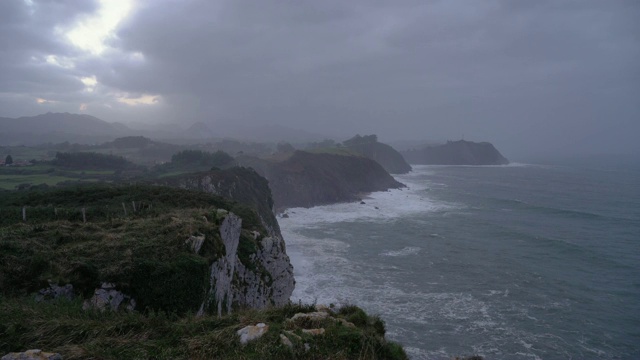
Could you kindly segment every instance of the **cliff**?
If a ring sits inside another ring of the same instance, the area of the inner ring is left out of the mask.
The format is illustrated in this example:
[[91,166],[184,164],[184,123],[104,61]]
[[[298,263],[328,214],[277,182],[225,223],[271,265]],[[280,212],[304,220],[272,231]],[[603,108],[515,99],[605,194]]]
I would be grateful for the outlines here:
[[318,205],[358,200],[364,193],[387,190],[404,186],[387,173],[382,166],[375,161],[361,156],[349,156],[326,153],[313,153],[301,151],[296,151],[287,159],[280,161],[267,161],[254,158],[247,158],[237,159],[243,164],[252,166],[269,181],[269,186],[272,192],[276,209],[281,210],[291,207],[310,207]]
[[461,140],[459,141],[449,141],[443,145],[425,147],[421,149],[415,149],[402,152],[402,154],[407,161],[412,164],[423,165],[504,165],[510,163],[491,143],[485,142],[476,143],[468,141]]
[[[155,185],[117,186],[97,185],[4,193],[0,199],[0,355],[7,353],[2,359],[21,359],[28,355],[60,359],[286,359],[408,359],[401,345],[385,340],[385,323],[378,317],[369,315],[352,304],[340,308],[289,303],[293,282],[291,268],[277,225],[266,228],[274,218],[271,211],[261,214],[241,203],[209,193]],[[174,180],[174,185],[229,194],[249,203],[264,200],[266,209],[272,204],[266,181],[249,169],[207,173]]]
[[[64,286],[73,288],[71,295],[85,297],[89,306],[107,303],[113,308],[125,307],[137,310],[159,310],[181,314],[188,312],[204,314],[210,311],[219,315],[235,308],[263,308],[269,305],[285,305],[294,288],[292,268],[278,229],[266,229],[257,213],[248,207],[211,194],[157,186],[91,186],[12,195],[2,200],[3,235],[0,241],[0,292],[4,295],[14,296],[39,291],[45,296]],[[21,206],[26,206],[27,224],[21,222]],[[120,299],[114,307],[113,299]]]
[[170,177],[152,181],[155,183],[167,186],[199,191],[231,199],[254,209],[259,217],[260,221],[271,236],[280,236],[280,229],[273,212],[274,202],[268,181],[253,169],[241,167],[234,167],[224,170],[214,170]]
[[356,136],[343,142],[343,145],[347,148],[361,155],[371,159],[379,163],[385,170],[391,174],[404,174],[409,172],[412,170],[411,166],[407,163],[401,154],[389,145],[377,141],[377,135],[362,136],[356,135]]

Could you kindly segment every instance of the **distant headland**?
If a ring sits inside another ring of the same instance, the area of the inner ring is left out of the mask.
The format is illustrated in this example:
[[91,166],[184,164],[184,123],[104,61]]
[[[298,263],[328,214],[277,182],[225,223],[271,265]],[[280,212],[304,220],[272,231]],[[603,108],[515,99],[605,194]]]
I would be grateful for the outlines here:
[[490,142],[474,142],[462,140],[456,141],[447,141],[446,145],[428,146],[418,149],[413,149],[402,152],[403,157],[411,164],[424,165],[504,165],[509,164],[509,160],[504,157]]

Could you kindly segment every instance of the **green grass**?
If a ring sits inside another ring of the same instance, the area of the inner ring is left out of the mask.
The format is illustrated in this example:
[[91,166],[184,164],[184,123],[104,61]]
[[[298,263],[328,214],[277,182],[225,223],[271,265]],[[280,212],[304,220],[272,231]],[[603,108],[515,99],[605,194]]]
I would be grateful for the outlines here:
[[[140,308],[184,313],[197,310],[204,299],[209,279],[209,266],[225,252],[219,233],[220,219],[215,216],[219,207],[234,212],[242,218],[244,234],[240,254],[241,260],[249,266],[251,257],[258,249],[257,240],[246,233],[257,230],[264,237],[266,233],[254,211],[234,202],[209,194],[156,186],[80,186],[75,188],[38,191],[11,192],[0,198],[0,293],[9,296],[21,296],[47,286],[49,280],[62,284],[72,283],[79,292],[90,293],[100,281],[118,283],[119,288],[136,299]],[[191,235],[205,235],[206,241],[197,255],[184,243]],[[22,223],[22,205],[27,207],[27,222]],[[132,201],[137,201],[137,211],[133,212]],[[82,207],[87,221],[83,222]],[[123,203],[128,210],[124,214]]]
[[71,180],[72,181],[78,180],[77,178],[73,178],[60,176],[53,176],[41,174],[36,174],[32,175],[0,175],[0,189],[11,190],[15,189],[17,185],[24,184],[38,185],[45,184],[51,186],[56,185],[62,182]]
[[[266,234],[254,209],[214,195],[158,186],[124,186],[98,185],[1,193],[0,199],[0,354],[36,348],[59,353],[67,359],[407,359],[400,345],[385,340],[384,322],[354,306],[347,306],[332,315],[353,323],[355,328],[333,320],[287,322],[295,313],[315,311],[313,306],[300,304],[262,310],[240,309],[235,303],[233,313],[220,317],[207,315],[194,317],[208,290],[210,265],[224,254],[224,245],[220,238],[217,210],[221,208],[234,212],[244,220],[238,255],[240,261],[258,274],[263,274],[262,265],[251,260],[259,245],[251,234],[255,231]],[[101,282],[114,282],[119,290],[135,299],[137,304],[136,312],[86,311],[81,310],[82,298],[88,298]],[[35,292],[48,286],[49,282],[73,285],[78,300],[37,303],[33,300]],[[243,326],[266,322],[271,328],[262,338],[245,346],[240,345],[235,332]],[[184,241],[191,235],[205,235],[205,242],[196,255]],[[294,345],[291,349],[280,343],[280,336],[285,330],[292,331],[300,337],[289,336]],[[319,336],[304,334],[300,329],[320,326],[327,331]],[[147,205],[133,213],[130,201],[143,202]],[[27,206],[28,221],[21,220],[21,206]],[[82,220],[81,207],[86,209],[87,222]],[[122,209],[122,202],[128,209],[127,216]],[[305,351],[305,342],[311,350]]]
[[[325,334],[316,336],[303,334],[300,326],[286,321],[297,313],[315,311],[312,305],[289,305],[261,310],[243,310],[221,317],[205,315],[199,318],[190,313],[183,316],[162,312],[114,312],[82,311],[80,301],[61,301],[50,303],[36,303],[31,298],[0,298],[0,353],[36,348],[59,353],[67,360],[95,358],[104,359],[302,359],[408,359],[400,345],[384,340],[384,334],[374,327],[375,318],[367,317],[365,323],[352,328],[330,318],[317,325],[326,329]],[[264,336],[243,346],[239,342],[236,331],[247,325],[254,325],[261,322],[269,324],[269,330]],[[280,344],[280,334],[285,334],[285,330],[292,331],[300,337],[288,336],[293,343],[293,349]],[[305,342],[311,348],[305,352]],[[339,313],[332,316],[345,318]]]
[[102,180],[111,180],[115,172],[111,170],[69,170],[45,163],[38,163],[32,166],[16,167],[0,167],[0,189],[13,190],[19,185],[24,184],[29,184],[33,186],[45,184],[49,186],[54,186],[62,182],[69,181],[94,182]]
[[113,170],[69,170],[69,171],[77,174],[94,175],[112,175],[116,172]]

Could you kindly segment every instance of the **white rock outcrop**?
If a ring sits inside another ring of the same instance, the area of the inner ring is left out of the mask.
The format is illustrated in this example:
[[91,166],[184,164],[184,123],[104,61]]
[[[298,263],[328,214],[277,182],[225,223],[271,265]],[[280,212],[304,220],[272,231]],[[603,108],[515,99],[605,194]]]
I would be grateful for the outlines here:
[[220,225],[220,232],[221,238],[225,247],[225,256],[219,259],[212,264],[210,270],[210,284],[207,296],[202,304],[198,313],[199,315],[203,314],[206,309],[216,307],[218,316],[221,316],[224,308],[226,313],[230,313],[234,296],[232,283],[236,265],[238,245],[242,228],[242,219],[234,214],[229,212]]
[[36,295],[35,298],[36,302],[45,301],[60,299],[72,300],[74,297],[74,290],[72,284],[67,284],[63,286],[59,286],[53,282],[49,281],[49,288],[40,289]]
[[269,326],[264,323],[259,323],[255,325],[250,325],[243,328],[237,331],[237,334],[240,338],[240,342],[244,345],[253,340],[255,340],[263,336],[268,330]]
[[102,283],[100,288],[95,289],[94,294],[90,299],[84,301],[82,308],[86,310],[93,308],[98,309],[102,311],[107,310],[117,311],[118,310],[124,310],[131,311],[135,310],[136,302],[133,298],[117,290],[115,284],[109,283]]
[[205,236],[203,235],[191,235],[185,242],[194,252],[194,253],[198,254],[205,240]]
[[[257,251],[249,256],[250,264],[243,264],[237,256],[239,237],[242,231],[240,218],[227,210],[219,209],[215,214],[216,221],[221,221],[220,235],[225,247],[225,256],[212,264],[210,274],[210,287],[198,313],[202,314],[206,311],[215,311],[219,314],[230,311],[232,304],[253,308],[262,308],[272,305],[279,306],[287,303],[293,291],[295,284],[292,265],[286,251],[286,247],[271,208],[267,210],[264,205],[268,203],[272,207],[270,191],[266,182],[263,184],[258,181],[251,185],[227,179],[218,179],[209,175],[201,175],[182,179],[174,185],[182,188],[201,191],[226,197],[239,200],[245,192],[255,192],[261,194],[254,200],[260,203],[256,206],[261,225],[266,230],[266,234],[251,230],[250,235],[257,244]],[[190,241],[192,246],[197,244],[194,239]],[[256,173],[255,178],[261,178]]]
[[281,344],[282,344],[290,348],[293,348],[293,344],[289,338],[285,335],[284,334],[280,334],[280,340]]
[[7,354],[3,356],[0,360],[64,360],[60,354],[56,353],[43,352],[42,350],[38,349],[34,349],[21,352],[16,352]]

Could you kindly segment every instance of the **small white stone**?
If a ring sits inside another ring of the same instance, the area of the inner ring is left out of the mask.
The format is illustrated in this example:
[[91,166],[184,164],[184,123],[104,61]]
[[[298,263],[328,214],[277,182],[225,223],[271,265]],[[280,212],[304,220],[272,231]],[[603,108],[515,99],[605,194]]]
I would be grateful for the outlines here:
[[314,321],[318,321],[326,319],[329,315],[328,313],[324,312],[313,312],[309,313],[297,313],[288,321],[294,321],[298,319],[308,319]]
[[280,342],[284,345],[290,348],[293,348],[293,344],[289,338],[283,334],[280,334]]
[[237,331],[237,335],[239,335],[241,344],[245,345],[250,341],[257,339],[264,335],[268,330],[269,326],[264,323],[259,323],[254,326],[250,325],[243,328]]

